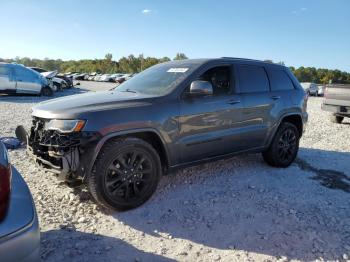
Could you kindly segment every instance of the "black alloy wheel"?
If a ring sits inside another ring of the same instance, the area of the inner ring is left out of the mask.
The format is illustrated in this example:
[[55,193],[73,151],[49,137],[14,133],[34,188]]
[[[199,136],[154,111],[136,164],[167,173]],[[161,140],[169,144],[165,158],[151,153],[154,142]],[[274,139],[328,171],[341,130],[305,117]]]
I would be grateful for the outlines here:
[[300,134],[296,126],[292,123],[287,122],[283,122],[278,129],[270,145],[266,151],[262,153],[264,159],[269,165],[277,167],[287,167],[293,162],[297,155],[299,147]]
[[108,195],[116,201],[119,202],[127,202],[136,198],[142,197],[143,194],[148,191],[150,181],[154,175],[155,171],[152,165],[151,156],[147,152],[143,152],[142,150],[135,149],[132,151],[126,151],[117,156],[116,159],[111,162],[107,169],[107,173],[105,177],[104,184],[105,189]]
[[141,139],[132,137],[127,137],[108,141],[99,154],[94,164],[92,171],[87,178],[87,183],[91,194],[98,203],[106,207],[121,211],[131,209],[139,206],[146,202],[152,195],[156,189],[162,173],[162,165],[157,151],[147,142]]
[[278,155],[282,163],[283,162],[289,162],[294,155],[297,143],[296,138],[297,140],[295,133],[290,129],[286,129],[282,134],[278,142]]

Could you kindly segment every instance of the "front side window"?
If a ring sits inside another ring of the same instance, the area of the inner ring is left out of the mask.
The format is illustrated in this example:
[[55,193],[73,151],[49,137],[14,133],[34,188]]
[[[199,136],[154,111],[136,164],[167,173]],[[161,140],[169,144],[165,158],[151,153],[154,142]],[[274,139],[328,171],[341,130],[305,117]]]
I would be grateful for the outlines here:
[[269,90],[269,82],[264,68],[260,66],[250,65],[238,65],[239,82],[241,94],[242,93],[266,92],[270,91]]
[[293,90],[294,88],[294,86],[291,80],[284,70],[280,69],[269,69],[268,72],[270,80],[271,88],[272,91],[285,90]]
[[223,95],[231,93],[231,87],[232,85],[230,79],[231,71],[231,67],[229,66],[219,66],[210,69],[200,76],[198,80],[200,80],[207,81],[211,83],[213,88],[213,95],[216,96]]

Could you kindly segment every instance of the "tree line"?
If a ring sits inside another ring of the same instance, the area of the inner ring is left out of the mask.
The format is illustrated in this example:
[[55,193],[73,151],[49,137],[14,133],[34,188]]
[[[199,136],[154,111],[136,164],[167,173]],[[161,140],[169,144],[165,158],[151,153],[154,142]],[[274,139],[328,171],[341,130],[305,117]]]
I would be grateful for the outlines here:
[[[50,71],[53,70],[57,70],[60,72],[80,72],[117,73],[137,73],[156,64],[166,62],[172,60],[168,57],[157,58],[155,57],[145,57],[141,54],[138,56],[130,55],[126,57],[123,57],[118,60],[113,60],[112,54],[106,54],[103,59],[94,59],[72,60],[64,61],[60,59],[51,59],[47,58],[43,59],[33,59],[26,57],[17,57],[13,59],[0,59],[0,62],[15,62],[27,66],[36,67],[40,67]],[[343,84],[350,84],[350,73],[344,71],[302,66],[298,68],[290,67],[291,70],[300,82],[312,82],[320,84],[336,83]],[[182,53],[177,53],[173,60],[180,60],[187,59],[186,55]],[[273,62],[270,60],[264,60],[268,62]],[[280,64],[284,64],[283,62],[279,62]]]

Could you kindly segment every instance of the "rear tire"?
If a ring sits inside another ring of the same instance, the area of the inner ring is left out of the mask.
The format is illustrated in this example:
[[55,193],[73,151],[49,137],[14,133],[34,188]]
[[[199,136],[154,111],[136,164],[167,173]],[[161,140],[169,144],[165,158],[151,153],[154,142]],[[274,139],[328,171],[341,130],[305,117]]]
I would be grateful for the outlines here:
[[296,126],[291,123],[287,122],[283,122],[278,129],[269,147],[266,151],[262,153],[264,161],[272,166],[277,167],[282,167],[284,168],[289,166],[295,159],[297,155],[299,147],[299,143],[300,135],[298,130]]
[[121,138],[110,141],[102,148],[95,162],[92,170],[87,178],[87,182],[89,190],[96,202],[108,208],[122,211],[138,207],[144,203],[152,196],[156,189],[161,176],[162,168],[159,156],[155,149],[149,144],[143,140],[136,138],[128,137],[130,138]]
[[53,94],[53,92],[51,88],[46,86],[47,87],[43,87],[40,94],[42,96],[52,96]]
[[342,122],[344,118],[345,117],[334,115],[333,113],[330,118],[331,122],[339,124],[342,123]]

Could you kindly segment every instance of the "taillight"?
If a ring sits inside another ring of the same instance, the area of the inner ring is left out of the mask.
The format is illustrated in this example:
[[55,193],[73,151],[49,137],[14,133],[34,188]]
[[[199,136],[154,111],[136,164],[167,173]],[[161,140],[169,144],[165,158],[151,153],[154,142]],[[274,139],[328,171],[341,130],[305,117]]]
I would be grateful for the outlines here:
[[9,163],[7,154],[6,150],[3,145],[0,144],[0,222],[6,215],[6,214],[9,202],[11,187],[11,181],[12,175],[11,166]]

